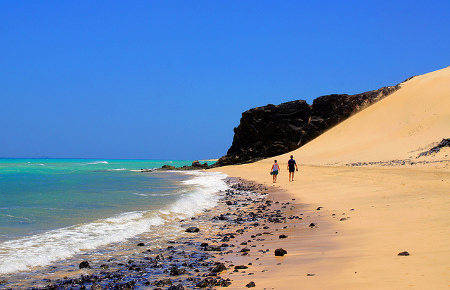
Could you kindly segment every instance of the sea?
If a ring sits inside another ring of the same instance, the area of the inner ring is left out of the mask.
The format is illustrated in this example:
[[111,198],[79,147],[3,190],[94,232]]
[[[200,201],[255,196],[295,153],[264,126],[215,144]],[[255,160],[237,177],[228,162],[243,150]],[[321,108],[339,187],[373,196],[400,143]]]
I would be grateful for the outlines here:
[[168,165],[179,167],[192,164],[191,160],[180,161],[172,160],[120,160],[98,159],[0,159],[0,277],[22,273],[38,271],[56,263],[63,263],[78,255],[85,253],[102,253],[109,250],[114,251],[116,246],[144,234],[157,246],[159,237],[176,238],[184,233],[176,221],[191,218],[216,206],[221,192],[228,188],[225,174],[200,171],[172,171],[152,170],[143,173],[141,169],[153,169]]

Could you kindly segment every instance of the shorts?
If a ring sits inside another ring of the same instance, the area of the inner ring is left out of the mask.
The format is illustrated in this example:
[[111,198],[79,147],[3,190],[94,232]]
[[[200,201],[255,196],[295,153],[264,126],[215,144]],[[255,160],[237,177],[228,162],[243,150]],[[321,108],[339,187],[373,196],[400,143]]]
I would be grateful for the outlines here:
[[278,175],[278,171],[273,171],[272,170],[271,175]]
[[289,167],[289,172],[294,172],[295,171],[295,167],[293,166],[291,167]]

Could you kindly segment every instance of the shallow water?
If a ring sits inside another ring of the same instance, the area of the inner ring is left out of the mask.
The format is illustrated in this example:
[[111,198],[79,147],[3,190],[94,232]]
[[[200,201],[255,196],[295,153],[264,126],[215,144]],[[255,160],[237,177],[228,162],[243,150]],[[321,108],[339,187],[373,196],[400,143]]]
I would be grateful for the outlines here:
[[132,171],[144,168],[155,168],[167,164],[178,166],[187,165],[191,162],[127,160],[57,160],[53,159],[9,160],[2,159],[0,166],[0,275],[13,274],[22,271],[37,271],[41,268],[86,252],[93,254],[111,250],[111,245],[116,245],[143,234],[150,235],[156,241],[159,236],[179,235],[181,231],[174,221],[190,217],[216,205],[218,192],[225,190],[227,186],[224,181],[225,175],[218,173],[206,173],[198,171],[184,172],[140,172]]

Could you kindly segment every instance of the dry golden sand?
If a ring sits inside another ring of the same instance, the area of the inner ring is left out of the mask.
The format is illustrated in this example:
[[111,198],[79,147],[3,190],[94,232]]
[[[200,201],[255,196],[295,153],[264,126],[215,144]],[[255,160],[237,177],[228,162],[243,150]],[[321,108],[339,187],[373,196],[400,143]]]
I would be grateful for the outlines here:
[[[273,225],[270,230],[289,235],[287,239],[278,239],[277,234],[264,241],[254,243],[255,249],[266,248],[271,250],[263,257],[252,255],[236,258],[235,262],[243,264],[252,263],[249,273],[224,273],[234,280],[232,289],[246,289],[245,284],[254,280],[257,289],[444,289],[450,288],[450,186],[449,147],[432,156],[416,158],[419,153],[429,149],[445,138],[450,138],[450,67],[445,69],[416,77],[402,85],[401,89],[390,96],[355,115],[294,152],[250,164],[224,167],[215,169],[231,176],[267,185],[274,189],[270,198],[287,202],[293,199],[302,205],[294,211],[304,213],[303,220],[284,224]],[[347,163],[388,161],[396,159],[409,160],[404,166],[342,166]],[[287,161],[292,153],[300,166],[293,182],[288,182]],[[278,159],[281,166],[277,184],[273,184],[269,172],[274,159]],[[273,250],[281,246],[289,252],[282,258],[273,256]],[[410,256],[396,256],[401,251],[408,251]],[[317,222],[317,227],[309,229],[308,222]],[[423,163],[410,165],[410,161]]]

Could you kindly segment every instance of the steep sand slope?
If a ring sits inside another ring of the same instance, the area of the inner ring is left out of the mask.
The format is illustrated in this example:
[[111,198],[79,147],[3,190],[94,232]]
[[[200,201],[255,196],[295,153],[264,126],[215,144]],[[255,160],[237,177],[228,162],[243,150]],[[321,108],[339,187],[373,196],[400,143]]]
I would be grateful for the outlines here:
[[415,157],[432,143],[439,142],[444,138],[450,138],[450,67],[427,74],[415,77],[403,84],[400,90],[348,119],[294,152],[297,158],[304,164],[345,163],[375,161],[383,161]]
[[[405,83],[399,91],[350,118],[294,152],[250,164],[223,167],[215,169],[233,176],[264,184],[277,190],[270,198],[301,203],[304,220],[284,230],[282,225],[272,225],[270,230],[277,230],[279,234],[286,233],[290,238],[283,240],[275,239],[262,242],[261,247],[273,250],[281,245],[289,254],[280,259],[271,255],[260,261],[249,258],[246,262],[253,263],[252,275],[229,275],[235,281],[232,288],[245,288],[246,283],[254,280],[259,289],[448,289],[450,285],[450,172],[448,165],[449,147],[434,156],[416,159],[418,154],[444,138],[450,138],[450,67],[445,69],[416,77]],[[324,166],[324,164],[345,164],[355,162],[382,161],[410,158],[414,160],[439,161],[434,163],[388,167],[382,166]],[[292,153],[300,166],[293,182],[288,182],[287,161]],[[278,159],[281,169],[277,183],[273,183],[269,172],[274,159]],[[400,251],[408,251],[411,255],[407,257],[396,256]],[[318,226],[312,230],[307,227],[310,221],[317,222]]]

